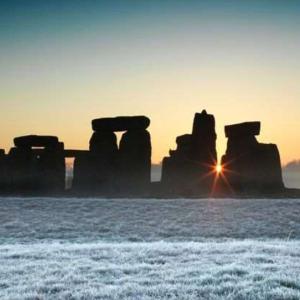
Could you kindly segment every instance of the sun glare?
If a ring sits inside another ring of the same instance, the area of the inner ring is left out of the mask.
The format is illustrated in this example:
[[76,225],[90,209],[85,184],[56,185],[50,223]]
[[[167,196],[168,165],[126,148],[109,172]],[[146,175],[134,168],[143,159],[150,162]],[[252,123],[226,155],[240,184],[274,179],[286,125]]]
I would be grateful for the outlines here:
[[215,166],[215,169],[218,174],[222,172],[222,165],[219,164]]

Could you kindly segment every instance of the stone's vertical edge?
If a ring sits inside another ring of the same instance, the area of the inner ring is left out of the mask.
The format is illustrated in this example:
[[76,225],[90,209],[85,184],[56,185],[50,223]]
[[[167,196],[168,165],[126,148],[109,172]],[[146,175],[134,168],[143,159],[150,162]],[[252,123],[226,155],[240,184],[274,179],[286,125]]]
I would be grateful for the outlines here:
[[150,133],[146,130],[129,130],[123,134],[120,142],[119,153],[119,168],[120,166],[119,172],[120,190],[130,194],[136,194],[138,193],[143,194],[148,193],[149,188],[151,180],[151,154],[152,150],[151,145],[151,140]]
[[114,193],[117,188],[116,179],[116,172],[118,157],[118,153],[117,138],[115,133],[111,131],[94,132],[90,140],[90,158],[92,162],[92,170],[93,178],[91,178],[95,192],[104,195],[109,195]]
[[260,184],[262,184],[262,189],[263,191],[267,190],[282,189],[284,188],[281,165],[280,155],[277,146],[274,144],[261,144],[260,142],[258,150],[259,154],[257,154],[259,167],[258,167],[260,178]]
[[169,179],[169,174],[171,174],[170,165],[170,157],[164,157],[162,161],[161,179],[161,182],[165,184],[167,184]]
[[279,188],[285,188],[282,173],[282,167],[280,153],[278,148],[276,144],[271,144],[268,146],[273,148],[274,149],[269,151],[274,154],[273,155],[271,158],[271,165],[273,166],[274,170],[271,171],[272,177],[272,184],[274,185],[278,185]]
[[4,149],[0,149],[0,193],[3,194],[7,193],[8,189],[9,179],[8,175],[7,156],[5,155],[5,151]]

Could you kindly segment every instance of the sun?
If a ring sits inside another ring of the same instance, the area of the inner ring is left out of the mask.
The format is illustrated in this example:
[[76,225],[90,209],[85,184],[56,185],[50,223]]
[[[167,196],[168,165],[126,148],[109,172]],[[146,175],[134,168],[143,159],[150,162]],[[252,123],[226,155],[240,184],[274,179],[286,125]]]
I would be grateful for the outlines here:
[[222,169],[222,165],[218,164],[215,166],[215,169],[216,173],[220,174],[221,173],[223,168]]

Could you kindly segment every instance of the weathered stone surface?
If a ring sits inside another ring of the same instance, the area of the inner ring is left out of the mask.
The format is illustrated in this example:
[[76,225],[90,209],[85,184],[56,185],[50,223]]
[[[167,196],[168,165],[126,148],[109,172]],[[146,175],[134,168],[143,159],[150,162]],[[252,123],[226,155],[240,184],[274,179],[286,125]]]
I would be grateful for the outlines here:
[[260,123],[259,121],[256,121],[252,122],[247,122],[231,125],[225,126],[225,136],[228,138],[240,137],[251,136],[255,136],[260,134]]
[[145,116],[121,116],[123,117],[107,118],[101,118],[92,120],[92,129],[95,131],[105,131],[114,132],[118,131],[137,130],[142,130],[147,128],[150,124],[150,119]]
[[121,190],[131,193],[142,192],[146,189],[150,183],[151,179],[151,138],[149,132],[145,130],[130,130],[123,134],[120,143],[119,153],[120,165],[120,174],[119,178],[120,182]]
[[30,135],[26,135],[28,136],[23,136],[14,138],[14,143],[16,147],[30,147],[28,148],[35,147],[51,147],[56,146],[59,142],[58,138],[54,136],[48,136]]
[[280,190],[284,187],[282,178],[280,156],[276,145],[272,144],[262,144],[257,141],[255,137],[258,133],[260,127],[259,122],[247,122],[245,123],[229,126],[226,128],[234,128],[234,131],[229,131],[229,136],[226,153],[222,158],[222,164],[224,168],[223,174],[226,179],[226,184],[233,192],[256,193],[271,192]]

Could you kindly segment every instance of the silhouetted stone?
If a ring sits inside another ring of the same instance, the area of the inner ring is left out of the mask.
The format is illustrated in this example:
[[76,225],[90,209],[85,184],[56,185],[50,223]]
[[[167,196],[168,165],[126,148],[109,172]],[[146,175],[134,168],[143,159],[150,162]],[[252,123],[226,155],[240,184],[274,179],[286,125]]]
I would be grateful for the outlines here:
[[64,157],[67,158],[73,158],[85,153],[88,153],[89,151],[90,150],[85,150],[69,149],[65,149],[64,152]]
[[280,158],[277,146],[273,144],[262,144],[258,142],[255,137],[259,132],[260,128],[260,122],[248,122],[244,123],[227,126],[226,125],[228,138],[226,154],[222,158],[222,164],[224,167],[223,173],[226,179],[226,183],[224,183],[224,188],[229,187],[233,192],[254,193],[258,193],[278,191],[284,188],[282,177]]
[[7,192],[8,188],[9,180],[8,176],[7,161],[5,153],[5,150],[1,149],[0,150],[0,193],[2,194]]
[[191,143],[191,139],[192,135],[190,134],[185,134],[180,136],[179,136],[176,138],[176,142],[177,146],[189,146],[190,148]]
[[196,113],[195,115],[193,125],[191,147],[191,159],[210,165],[215,165],[217,160],[216,145],[215,120],[214,116],[209,114],[204,110],[200,113],[202,114]]
[[176,196],[190,196],[195,195],[195,193],[201,192],[201,176],[199,176],[199,165],[191,160],[177,154],[174,156],[164,158],[162,164],[162,176],[161,180],[166,190],[166,192]]
[[66,172],[64,151],[64,147],[63,143],[58,143],[55,147],[51,145],[51,148],[45,147],[44,152],[37,157],[37,170],[39,174],[40,190],[50,193],[63,191],[65,188],[65,178]]
[[91,158],[91,154],[89,153],[84,153],[77,155],[74,161],[73,172],[73,177],[72,188],[76,191],[91,191],[91,189],[94,189],[95,176],[97,175],[93,173],[96,171],[96,170],[94,166],[94,162]]
[[260,122],[256,121],[252,122],[247,122],[231,125],[225,126],[225,136],[228,138],[240,137],[249,136],[254,136],[259,135],[260,131]]
[[88,152],[90,153],[82,153],[75,158],[74,163],[74,168],[72,189],[77,192],[81,192],[85,194],[94,195],[102,195],[107,196],[111,195],[114,191],[114,187],[117,185],[115,176],[116,170],[115,165],[115,161],[109,160],[102,156],[97,155],[94,153]]
[[37,171],[37,158],[33,153],[30,148],[26,148],[20,147],[22,148],[11,148],[8,154],[7,161],[8,166],[9,182],[10,182],[9,186],[9,190],[15,194],[19,194],[31,192],[35,191],[39,188],[37,183],[39,179]]
[[56,146],[58,143],[59,142],[57,137],[53,136],[46,136],[30,135],[26,135],[28,136],[23,136],[14,138],[14,143],[16,147],[30,147],[28,148],[35,147],[56,147]]
[[180,155],[189,156],[189,154],[191,150],[192,135],[190,134],[186,134],[184,135],[178,136],[176,139],[177,148],[175,152],[172,152],[170,154],[172,153],[172,155]]
[[[106,118],[96,119],[92,121],[92,127],[94,132],[90,140],[90,152],[85,155],[78,155],[75,160],[74,165],[74,176],[73,185],[75,190],[88,190],[94,193],[106,195],[117,194],[119,191],[124,194],[140,192],[146,189],[146,186],[150,184],[151,166],[151,143],[149,133],[144,129],[149,126],[150,121],[147,117],[141,116],[136,116],[132,117],[126,117]],[[114,131],[126,131],[121,138],[119,150],[117,144],[117,139]]]
[[[16,138],[14,140],[16,147],[11,149],[7,158],[9,170],[10,184],[11,191],[15,193],[45,193],[45,194],[62,192],[65,187],[65,169],[64,144],[59,142],[57,137],[49,136],[42,136],[30,135]],[[32,147],[43,147],[43,149],[32,149]]]
[[177,150],[173,150],[169,149],[169,155],[172,157],[177,155],[178,153],[178,151]]
[[176,150],[169,150],[169,154],[171,158],[182,159],[190,159],[191,139],[192,138],[191,134],[187,134],[176,137],[176,141],[177,146]]
[[150,183],[151,179],[151,140],[149,132],[145,130],[130,130],[123,134],[120,143],[119,151],[120,159],[120,178],[121,190],[130,193],[143,193],[148,187]]
[[102,131],[97,132],[94,132],[90,140],[90,151],[98,155],[107,156],[111,156],[116,154],[118,150],[117,139],[115,133],[106,131]]
[[147,128],[150,124],[150,119],[145,116],[121,116],[123,117],[107,118],[101,118],[92,120],[92,129],[95,131],[101,131],[99,132],[105,131],[114,132],[118,131],[135,130],[142,130]]
[[116,168],[118,151],[117,138],[113,132],[107,131],[94,132],[90,140],[90,151],[86,153],[82,153],[77,155],[74,162],[74,168],[73,189],[76,191],[101,195],[107,195],[111,194],[116,184]]
[[113,186],[116,185],[116,179],[115,177],[118,151],[117,138],[115,133],[107,131],[100,131],[98,132],[94,132],[90,140],[90,150],[92,155],[91,159],[93,162],[93,174],[94,178],[90,180],[94,182],[95,187],[94,188],[97,192],[102,193],[109,193],[113,190]]
[[216,148],[216,144],[215,121],[213,115],[208,115],[204,109],[201,113],[196,113],[194,118],[192,134],[187,134],[176,137],[177,149],[169,151],[170,157],[166,157],[163,159],[162,170],[162,183],[167,191],[176,195],[186,195],[188,196],[209,193],[212,187],[215,175],[213,171],[217,159]]
[[[177,149],[168,151],[170,156],[163,159],[161,184],[150,185],[151,165],[151,141],[150,134],[146,129],[151,121],[145,116],[106,118],[92,120],[92,126],[95,131],[91,137],[89,150],[64,150],[64,144],[59,142],[58,138],[54,136],[43,136],[31,135],[14,138],[15,146],[5,156],[5,151],[0,149],[0,193],[26,194],[30,195],[38,193],[43,195],[62,192],[65,187],[65,157],[75,157],[74,168],[73,190],[82,192],[86,195],[117,196],[148,196],[150,192],[160,197],[177,196],[198,196],[219,195],[228,196],[229,191],[237,192],[237,195],[251,194],[255,196],[266,195],[285,195],[286,190],[283,184],[281,171],[280,156],[276,145],[259,143],[255,137],[260,131],[260,122],[248,122],[225,126],[225,134],[228,138],[226,154],[222,158],[223,171],[220,176],[216,176],[215,166],[217,161],[215,123],[215,118],[204,110],[200,113],[196,113],[194,119],[192,133],[176,137]],[[126,131],[122,136],[118,150],[117,139],[114,131]],[[220,194],[214,194],[215,187]],[[290,195],[300,195],[292,191]]]

